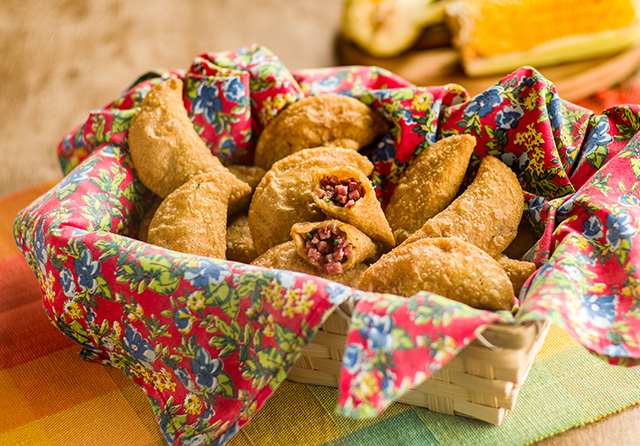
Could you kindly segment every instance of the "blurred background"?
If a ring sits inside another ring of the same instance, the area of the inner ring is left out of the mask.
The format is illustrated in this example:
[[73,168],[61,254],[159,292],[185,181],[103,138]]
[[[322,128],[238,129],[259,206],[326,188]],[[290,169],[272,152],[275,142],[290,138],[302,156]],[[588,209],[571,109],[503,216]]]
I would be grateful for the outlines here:
[[584,1],[580,0],[515,2],[496,1],[400,0],[250,0],[126,1],[52,0],[48,2],[1,0],[0,28],[2,92],[0,96],[0,197],[36,184],[61,178],[55,149],[63,135],[85,119],[90,111],[110,102],[139,75],[154,67],[187,69],[194,56],[206,51],[224,51],[257,42],[271,49],[289,69],[310,68],[347,64],[374,64],[390,69],[419,85],[437,85],[457,81],[472,94],[477,94],[515,67],[532,64],[557,85],[560,97],[597,108],[639,97],[635,84],[629,81],[640,62],[640,51],[637,47],[637,17],[631,1]]

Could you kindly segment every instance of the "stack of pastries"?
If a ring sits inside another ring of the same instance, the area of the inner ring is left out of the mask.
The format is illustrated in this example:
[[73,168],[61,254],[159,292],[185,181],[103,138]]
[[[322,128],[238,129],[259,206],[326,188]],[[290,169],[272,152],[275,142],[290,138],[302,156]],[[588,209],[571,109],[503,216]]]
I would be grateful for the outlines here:
[[137,234],[141,240],[176,251],[316,275],[366,291],[410,296],[420,291],[430,291],[477,308],[509,311],[514,305],[516,294],[536,265],[507,257],[504,253],[516,237],[523,212],[523,193],[516,175],[496,157],[485,156],[473,181],[462,192],[461,188],[476,141],[472,135],[459,135],[443,138],[415,157],[407,166],[387,207],[383,209],[370,180],[374,164],[358,150],[374,143],[390,129],[386,121],[355,98],[336,95],[309,96],[287,107],[263,129],[256,146],[254,166],[223,166],[197,134],[182,102],[182,82],[174,78],[158,84],[145,96],[130,125],[129,146],[134,166],[141,181],[158,197],[142,220]]

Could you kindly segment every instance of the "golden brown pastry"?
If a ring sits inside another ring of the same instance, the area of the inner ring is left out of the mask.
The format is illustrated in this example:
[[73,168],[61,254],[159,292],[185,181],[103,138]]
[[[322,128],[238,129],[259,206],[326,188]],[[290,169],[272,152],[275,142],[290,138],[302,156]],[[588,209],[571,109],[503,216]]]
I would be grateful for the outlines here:
[[246,212],[248,210],[253,192],[266,172],[265,170],[257,166],[235,165],[231,165],[227,167],[232,174],[237,178],[250,186],[252,192],[247,195],[236,202],[229,205],[229,215],[233,215],[239,212]]
[[353,226],[338,220],[327,220],[319,222],[295,223],[291,229],[291,235],[299,256],[318,269],[320,273],[331,275],[340,274],[361,263],[366,260],[373,258],[377,253],[376,244],[365,234]]
[[391,229],[378,200],[370,180],[364,173],[350,166],[340,166],[331,168],[316,168],[311,171],[314,181],[312,185],[313,192],[313,199],[319,208],[329,217],[350,223],[360,229],[374,240],[379,242],[389,249],[396,245]]
[[536,270],[536,266],[534,263],[510,258],[503,254],[499,254],[496,258],[496,260],[503,268],[511,281],[515,295],[518,295],[522,287],[530,275]]
[[312,178],[308,173],[313,166],[324,167],[339,165],[350,165],[368,175],[372,172],[373,166],[370,160],[355,151],[336,147],[319,147],[300,151],[288,156],[274,164],[261,180],[254,193],[249,210],[249,223],[256,250],[260,255],[272,247],[289,240],[291,227],[295,223],[324,220],[326,217],[314,202],[312,195]]
[[401,245],[384,255],[366,270],[357,287],[362,290],[383,293],[389,293],[409,297],[420,291],[429,291],[477,308],[493,310],[510,310],[514,302],[514,292],[509,278],[504,270],[496,260],[479,248],[458,238],[452,237],[428,238]]
[[166,248],[185,253],[224,259],[227,247],[226,243],[227,209],[231,186],[224,182],[228,175],[222,174],[218,171],[210,171],[194,176],[186,183],[167,196],[157,210],[149,226],[147,242]]
[[249,263],[255,259],[257,255],[250,232],[248,221],[248,217],[246,213],[238,213],[229,218],[226,235],[226,244],[227,242],[226,256],[227,260]]
[[403,173],[385,210],[386,215],[397,243],[401,243],[413,233],[422,227],[425,222],[446,208],[454,199],[463,181],[476,141],[472,135],[465,134],[451,136],[443,139],[428,147],[411,162]]
[[195,175],[211,170],[216,171],[220,177],[226,175],[224,179],[230,186],[229,202],[234,203],[251,192],[249,186],[232,175],[211,152],[195,130],[189,118],[182,99],[182,81],[173,77],[156,85],[145,96],[131,121],[128,137],[129,148],[135,169],[143,184],[163,199]]
[[403,243],[409,243],[428,237],[450,237],[455,236],[471,243],[487,252],[492,257],[502,252],[516,236],[524,206],[523,192],[515,174],[509,167],[493,156],[486,156],[482,160],[476,177],[466,190],[445,209],[427,222]]
[[341,147],[357,149],[370,144],[388,131],[389,127],[385,120],[357,99],[342,95],[329,94],[306,97],[290,105],[266,126],[260,136],[256,147],[254,164],[268,170],[276,161],[302,149],[323,146],[336,140],[343,140]]
[[359,264],[340,274],[334,274],[332,275],[320,273],[316,267],[310,264],[299,256],[294,242],[291,240],[271,248],[254,260],[251,264],[262,267],[294,271],[321,277],[349,286],[355,286],[359,281],[363,273],[367,269],[367,265],[363,263]]

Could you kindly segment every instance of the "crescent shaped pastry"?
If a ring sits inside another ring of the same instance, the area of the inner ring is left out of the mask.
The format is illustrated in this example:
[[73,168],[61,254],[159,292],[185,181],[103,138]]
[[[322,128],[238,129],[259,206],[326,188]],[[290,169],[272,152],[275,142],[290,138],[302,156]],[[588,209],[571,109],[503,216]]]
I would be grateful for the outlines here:
[[321,273],[330,275],[339,274],[377,255],[377,245],[365,234],[352,225],[336,220],[327,220],[319,222],[295,223],[291,229],[291,235],[299,256],[315,267]]
[[403,243],[409,243],[427,237],[448,237],[455,236],[471,243],[487,252],[492,257],[504,251],[515,237],[521,220],[524,206],[523,192],[515,173],[501,161],[492,156],[486,156],[482,160],[476,176],[468,188],[445,209],[427,222]]
[[195,175],[211,170],[218,172],[221,176],[226,173],[226,180],[230,187],[229,203],[234,203],[249,193],[251,188],[231,174],[211,152],[195,130],[189,118],[182,99],[183,82],[179,79],[172,78],[155,85],[145,96],[131,121],[128,137],[129,148],[134,166],[142,183],[163,199]]
[[358,149],[373,143],[377,138],[388,132],[389,126],[383,118],[357,99],[345,95],[327,94],[306,97],[288,106],[265,127],[258,140],[255,151],[254,164],[268,170],[276,161],[302,149],[322,146],[335,140],[348,140],[348,148]]
[[227,246],[226,242],[227,210],[230,186],[226,183],[220,181],[220,175],[216,172],[207,172],[193,177],[166,197],[155,212],[148,229],[148,242],[162,247],[185,253],[216,258],[225,259]]
[[476,138],[470,135],[465,134],[452,136],[442,139],[427,148],[414,159],[410,163],[403,173],[385,210],[385,214],[388,220],[397,242],[400,243],[421,227],[428,220],[446,208],[455,198],[464,178],[470,158],[476,144]]
[[390,227],[369,178],[362,172],[350,166],[345,165],[331,168],[316,168],[312,170],[313,184],[313,199],[319,208],[329,217],[349,223],[362,231],[374,240],[379,242],[389,249],[395,246],[395,241]]
[[340,274],[334,274],[332,275],[320,273],[316,267],[311,265],[298,255],[294,241],[290,241],[277,245],[271,248],[254,260],[251,264],[262,267],[294,271],[321,277],[349,286],[354,287],[359,281],[363,273],[367,268],[367,264],[361,263]]
[[522,287],[530,275],[533,274],[536,269],[536,265],[534,263],[510,258],[503,254],[500,254],[494,258],[502,266],[511,281],[515,295],[518,295]]
[[409,297],[420,291],[429,291],[476,308],[494,310],[510,310],[514,302],[514,293],[509,277],[497,261],[478,247],[455,237],[441,238],[423,239],[412,243],[400,245],[382,257],[365,271],[357,287],[362,290],[383,293],[389,293]]
[[308,172],[314,166],[326,167],[338,165],[350,165],[368,175],[372,172],[373,166],[370,160],[355,151],[336,147],[318,147],[297,152],[275,163],[258,184],[252,198],[248,214],[251,233],[258,254],[264,253],[267,249],[289,240],[292,225],[296,223],[322,220],[327,218],[314,202],[312,195],[312,179]]

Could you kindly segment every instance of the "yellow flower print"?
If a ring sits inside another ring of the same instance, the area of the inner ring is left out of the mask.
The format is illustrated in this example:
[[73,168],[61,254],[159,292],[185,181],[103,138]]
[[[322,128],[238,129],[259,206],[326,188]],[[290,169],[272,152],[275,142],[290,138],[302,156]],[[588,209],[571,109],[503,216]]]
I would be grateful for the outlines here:
[[432,95],[428,93],[423,93],[415,96],[412,102],[411,107],[417,111],[427,111],[431,107],[432,101]]
[[527,132],[520,132],[516,134],[516,138],[514,140],[515,144],[524,145],[528,151],[532,152],[534,149],[544,143],[544,140],[541,133],[536,131],[534,123],[532,123],[527,126]]
[[119,339],[122,335],[122,327],[119,323],[118,321],[114,321],[113,324],[113,330],[115,333],[115,339]]
[[273,317],[270,313],[268,316],[262,315],[259,317],[258,321],[262,326],[263,327],[262,332],[263,336],[269,337],[273,337],[275,335],[274,328],[273,329],[274,323]]
[[287,291],[285,298],[286,300],[286,304],[283,309],[282,314],[290,318],[294,318],[296,314],[300,313],[297,307],[301,299],[300,290],[291,289]]
[[274,283],[273,287],[266,286],[261,289],[261,291],[266,301],[270,303],[275,309],[281,309],[285,304],[285,300],[283,294],[284,288],[277,283]]
[[302,292],[304,296],[310,296],[317,292],[318,287],[317,284],[312,281],[308,281],[303,284]]
[[184,402],[184,407],[187,414],[194,415],[199,415],[202,411],[202,403],[200,399],[196,395],[192,393],[188,393],[185,397]]
[[144,311],[142,307],[138,304],[128,304],[127,306],[126,304],[124,309],[127,316],[131,321],[135,321],[140,319],[144,317]]
[[309,314],[310,310],[313,306],[314,302],[313,301],[310,297],[304,296],[298,301],[297,307],[296,309],[298,313],[301,313],[307,315]]
[[262,125],[265,126],[274,118],[278,115],[281,110],[285,108],[285,106],[294,102],[298,99],[295,95],[288,93],[284,95],[279,93],[274,96],[267,98],[263,101],[263,106],[259,113],[259,118]]
[[131,368],[131,373],[136,377],[138,378],[142,378],[145,382],[149,384],[153,383],[153,373],[148,369],[142,365],[138,363],[136,363],[134,368],[132,370]]
[[167,389],[171,391],[175,391],[176,385],[171,379],[171,374],[167,370],[163,368],[162,370],[154,375],[154,384],[156,388],[160,391]]
[[380,387],[377,378],[373,374],[366,372],[362,372],[356,377],[355,384],[354,392],[353,393],[356,398],[360,400],[367,400],[372,396],[380,392]]
[[205,305],[205,298],[201,292],[196,291],[196,292],[190,294],[187,298],[187,305],[191,311],[197,311],[203,309]]
[[79,304],[78,303],[73,301],[67,300],[64,305],[64,312],[73,319],[79,319],[83,317],[83,313],[81,308]]
[[593,285],[592,285],[590,289],[590,293],[596,294],[600,293],[606,289],[608,289],[607,288],[606,284],[602,283],[597,283]]
[[530,91],[525,99],[524,104],[524,108],[528,111],[532,111],[535,107],[538,96],[538,93],[535,91]]
[[53,288],[55,280],[51,271],[50,270],[48,276],[44,277],[42,281],[45,299],[48,301],[53,301],[55,297],[55,293]]

